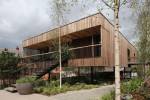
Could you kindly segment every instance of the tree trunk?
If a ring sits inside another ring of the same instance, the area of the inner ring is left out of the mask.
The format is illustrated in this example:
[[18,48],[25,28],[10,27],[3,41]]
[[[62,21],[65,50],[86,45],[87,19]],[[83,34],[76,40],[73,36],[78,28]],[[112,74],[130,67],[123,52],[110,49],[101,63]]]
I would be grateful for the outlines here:
[[115,17],[114,15],[115,26],[114,24],[115,30],[114,28],[115,36],[115,100],[120,100],[120,96],[121,98],[120,93],[121,95],[120,90],[120,58],[119,43],[119,0],[114,0],[114,5],[115,3],[114,8],[114,13]]

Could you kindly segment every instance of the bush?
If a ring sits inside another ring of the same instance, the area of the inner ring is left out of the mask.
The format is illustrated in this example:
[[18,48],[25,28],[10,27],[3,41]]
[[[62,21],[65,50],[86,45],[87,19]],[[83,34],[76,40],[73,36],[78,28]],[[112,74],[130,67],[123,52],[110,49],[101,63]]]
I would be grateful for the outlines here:
[[45,86],[48,82],[44,80],[40,79],[37,80],[36,79],[33,83],[33,85],[35,88],[38,87]]
[[34,90],[36,93],[41,93],[47,95],[53,95],[66,92],[69,91],[77,90],[86,89],[95,88],[99,86],[97,85],[90,85],[83,83],[77,83],[73,85],[68,84],[70,83],[65,83],[63,84],[61,90],[59,86],[59,81],[52,81],[49,83],[50,82],[46,82],[46,84],[42,86],[35,87]]
[[121,89],[122,93],[128,93],[135,92],[141,85],[143,81],[141,80],[143,79],[136,78],[134,79],[133,79],[127,82],[122,83],[121,85]]
[[[0,87],[4,88],[5,87],[13,83],[10,81],[9,80],[12,80],[12,76],[15,80],[16,79],[18,74],[20,71],[20,69],[19,71],[20,67],[17,67],[19,62],[20,62],[20,57],[15,55],[15,53],[11,53],[7,51],[9,50],[5,49],[4,51],[0,52],[0,80],[4,81],[3,82]],[[8,80],[7,82],[4,80]]]
[[16,83],[20,84],[23,83],[33,83],[35,81],[36,77],[34,76],[26,76],[28,77],[23,77],[17,80],[16,79]]
[[115,91],[111,91],[111,92],[102,96],[103,97],[99,99],[101,100],[115,100]]

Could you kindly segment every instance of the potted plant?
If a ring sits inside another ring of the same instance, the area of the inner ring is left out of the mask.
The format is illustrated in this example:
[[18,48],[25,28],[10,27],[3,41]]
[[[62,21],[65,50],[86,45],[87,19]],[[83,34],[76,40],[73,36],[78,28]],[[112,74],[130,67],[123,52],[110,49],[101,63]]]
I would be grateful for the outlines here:
[[18,93],[23,95],[30,94],[33,92],[33,82],[35,81],[36,77],[32,76],[29,76],[21,78],[16,81],[16,86]]

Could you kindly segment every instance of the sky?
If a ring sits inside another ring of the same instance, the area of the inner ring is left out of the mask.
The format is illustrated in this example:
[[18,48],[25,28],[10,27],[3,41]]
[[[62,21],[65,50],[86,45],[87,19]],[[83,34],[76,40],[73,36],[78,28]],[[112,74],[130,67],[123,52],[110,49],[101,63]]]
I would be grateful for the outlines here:
[[[28,38],[49,30],[55,27],[54,22],[51,15],[53,14],[51,6],[52,4],[52,0],[0,0],[0,48],[16,48],[16,46],[20,46],[22,43],[22,41]],[[101,12],[111,21],[113,21],[113,12],[112,10],[107,8],[104,4],[98,1],[99,2],[93,2],[90,0],[89,1],[85,0],[85,1],[78,3],[78,5],[73,6],[67,15],[65,16],[67,20],[66,23],[68,23],[79,19],[84,17],[98,12],[98,9],[101,9]],[[126,6],[123,6],[120,10],[120,30],[123,34],[129,41],[133,43],[135,40],[135,22],[132,9]]]

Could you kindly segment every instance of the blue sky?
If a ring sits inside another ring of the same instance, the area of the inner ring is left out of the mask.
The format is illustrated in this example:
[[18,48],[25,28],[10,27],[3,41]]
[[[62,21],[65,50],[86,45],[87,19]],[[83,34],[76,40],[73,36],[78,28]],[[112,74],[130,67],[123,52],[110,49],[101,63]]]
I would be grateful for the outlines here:
[[[51,7],[52,3],[51,0],[0,0],[0,48],[14,48],[17,46],[21,45],[22,41],[23,40],[27,38],[41,33],[49,30],[55,27],[53,23],[52,16],[51,17],[52,12]],[[88,0],[83,0],[83,2],[81,2],[77,5],[71,8],[70,12],[69,14],[65,16],[68,22],[74,21],[86,16],[96,13],[98,8],[103,8],[105,9],[101,10],[104,15],[110,20],[112,21],[113,19],[113,11],[112,11],[106,7],[100,2],[92,2],[92,0],[87,1]],[[135,40],[135,21],[132,13],[132,9],[131,9],[126,6],[125,6],[121,8],[120,15],[120,29],[123,34],[132,42]],[[86,1],[86,6],[84,8],[83,5]]]

